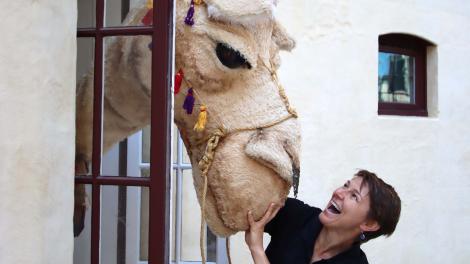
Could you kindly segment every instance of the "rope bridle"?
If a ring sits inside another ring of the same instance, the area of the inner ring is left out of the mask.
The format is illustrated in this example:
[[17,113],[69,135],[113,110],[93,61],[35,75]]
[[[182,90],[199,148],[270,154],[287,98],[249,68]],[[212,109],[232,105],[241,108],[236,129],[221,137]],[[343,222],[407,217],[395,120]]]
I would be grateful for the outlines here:
[[[230,130],[226,129],[221,121],[215,113],[209,113],[217,124],[217,128],[212,132],[208,138],[204,154],[200,161],[198,163],[198,167],[201,172],[201,176],[203,179],[203,186],[201,210],[200,241],[200,246],[202,262],[204,264],[206,263],[204,242],[205,232],[205,212],[208,183],[208,173],[212,165],[216,149],[221,139],[232,133],[262,129],[271,127],[281,123],[291,118],[297,118],[298,116],[296,111],[290,104],[283,87],[279,81],[276,71],[274,71],[272,61],[269,68],[261,58],[263,65],[270,73],[273,80],[278,88],[278,92],[285,106],[288,114],[278,119],[260,126],[252,126],[232,129]],[[204,101],[202,97],[186,78],[182,79],[188,84],[188,87],[193,87],[195,97],[204,105]],[[229,248],[229,237],[227,237],[227,242],[226,246],[229,263],[231,263]],[[293,185],[297,185],[298,181],[294,181]],[[295,193],[297,190],[297,186],[294,186]],[[210,108],[206,110],[210,112]]]

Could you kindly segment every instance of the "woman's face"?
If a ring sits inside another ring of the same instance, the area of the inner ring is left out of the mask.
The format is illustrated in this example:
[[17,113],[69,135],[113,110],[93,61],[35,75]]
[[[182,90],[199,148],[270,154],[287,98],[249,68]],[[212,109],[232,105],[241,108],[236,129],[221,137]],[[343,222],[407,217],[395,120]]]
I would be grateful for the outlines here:
[[367,217],[370,207],[369,189],[366,183],[361,188],[362,178],[358,177],[354,177],[350,180],[348,180],[345,184],[334,191],[331,199],[319,217],[322,224],[327,228],[333,229],[344,232],[353,232],[358,234],[362,231],[370,231],[366,230],[369,224]]

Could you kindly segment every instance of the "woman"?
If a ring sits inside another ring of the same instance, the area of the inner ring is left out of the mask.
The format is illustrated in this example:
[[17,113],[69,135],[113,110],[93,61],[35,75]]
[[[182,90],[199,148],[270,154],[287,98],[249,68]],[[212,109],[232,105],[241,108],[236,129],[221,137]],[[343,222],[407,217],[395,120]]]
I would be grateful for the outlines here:
[[[382,235],[390,236],[394,231],[399,219],[401,208],[401,201],[393,187],[389,185],[372,173],[365,170],[361,170],[355,174],[353,178],[334,191],[331,199],[324,210],[309,206],[298,200],[288,198],[283,209],[279,205],[271,204],[265,214],[259,221],[255,222],[251,213],[248,211],[248,220],[251,228],[245,233],[245,240],[251,252],[255,264],[266,263],[274,264],[279,263],[285,264],[310,263],[345,263],[368,263],[366,256],[360,248],[361,244]],[[271,241],[264,252],[263,246],[263,231],[271,234]]]

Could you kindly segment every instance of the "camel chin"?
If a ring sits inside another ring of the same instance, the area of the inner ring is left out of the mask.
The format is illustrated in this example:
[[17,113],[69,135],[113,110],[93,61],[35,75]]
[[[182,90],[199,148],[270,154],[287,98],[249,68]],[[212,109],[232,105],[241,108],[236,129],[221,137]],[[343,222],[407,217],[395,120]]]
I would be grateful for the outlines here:
[[[214,156],[213,164],[208,174],[208,189],[205,201],[202,196],[203,188],[203,179],[197,166],[193,166],[193,177],[195,187],[200,204],[204,202],[206,206],[205,217],[210,229],[219,236],[228,236],[239,231],[248,230],[247,213],[250,209],[255,219],[259,219],[265,212],[270,203],[283,205],[291,187],[299,173],[299,164],[297,155],[299,148],[300,138],[296,132],[297,124],[296,119],[291,119],[271,128],[240,132],[231,134],[221,140]],[[196,160],[197,150],[194,156],[192,160]]]
[[[265,212],[270,203],[283,204],[291,186],[289,182],[279,176],[275,171],[256,160],[249,157],[245,154],[245,143],[250,139],[252,132],[236,133],[228,137],[222,142],[217,151],[214,158],[214,167],[208,174],[210,194],[213,202],[210,206],[216,207],[217,215],[214,217],[209,213],[215,209],[208,210],[207,219],[209,226],[217,235],[224,236],[248,229],[247,212],[251,210],[255,219],[260,218]],[[195,180],[196,188],[199,198],[200,194],[199,181]],[[231,231],[229,233],[219,231],[225,228]],[[194,180],[199,176],[194,175]],[[217,219],[212,221],[211,217]]]

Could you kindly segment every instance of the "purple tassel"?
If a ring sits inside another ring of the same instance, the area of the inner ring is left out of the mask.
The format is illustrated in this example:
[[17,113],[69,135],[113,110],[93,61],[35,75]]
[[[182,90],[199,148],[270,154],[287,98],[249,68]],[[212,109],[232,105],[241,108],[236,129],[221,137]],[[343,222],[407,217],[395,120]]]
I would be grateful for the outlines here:
[[189,89],[184,102],[183,107],[189,115],[192,114],[194,106],[195,99],[193,95],[193,88],[191,88]]
[[187,13],[187,15],[185,19],[185,23],[190,26],[193,26],[194,24],[194,18],[193,20],[194,12],[194,0],[191,0],[190,8],[189,9]]

